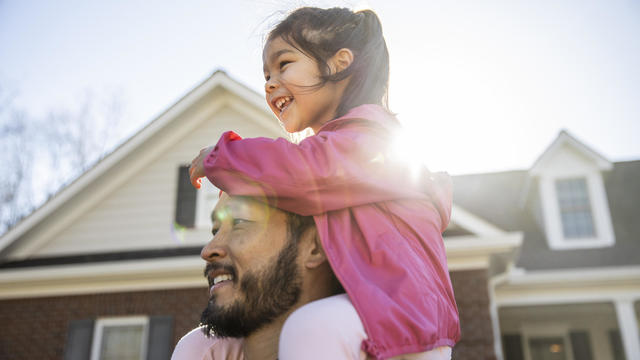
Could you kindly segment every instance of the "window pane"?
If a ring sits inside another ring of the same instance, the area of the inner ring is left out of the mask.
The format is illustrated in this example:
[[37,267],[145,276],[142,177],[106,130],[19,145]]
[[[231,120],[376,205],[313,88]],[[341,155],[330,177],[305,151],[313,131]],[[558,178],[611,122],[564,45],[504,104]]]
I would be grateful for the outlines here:
[[211,182],[203,178],[201,190],[198,192],[197,205],[197,211],[196,226],[202,228],[206,228],[210,229],[212,225],[211,217],[211,213],[216,204],[219,199],[220,190],[215,187]]
[[563,339],[560,337],[547,337],[543,338],[529,338],[529,346],[532,359],[539,360],[566,360],[566,351]]
[[587,184],[585,178],[577,178],[575,179],[565,179],[556,181],[556,189],[563,229],[564,237],[568,239],[575,238],[595,237],[595,231],[590,204]]
[[144,327],[143,325],[128,325],[124,326],[104,326],[103,331],[100,355],[100,360],[140,360],[142,356],[142,338]]

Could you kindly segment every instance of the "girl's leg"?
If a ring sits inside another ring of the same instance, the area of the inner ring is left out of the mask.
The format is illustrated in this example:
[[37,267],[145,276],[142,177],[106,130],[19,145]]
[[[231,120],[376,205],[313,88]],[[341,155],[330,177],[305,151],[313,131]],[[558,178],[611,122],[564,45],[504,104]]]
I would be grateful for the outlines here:
[[[334,359],[339,360],[367,360],[367,355],[361,348],[362,341],[367,338],[361,321],[347,294],[341,294],[309,303],[292,313],[286,321],[281,332],[279,346],[279,360],[297,360],[301,359],[316,360]],[[440,347],[427,352],[402,355],[391,360],[451,360],[451,347]]]

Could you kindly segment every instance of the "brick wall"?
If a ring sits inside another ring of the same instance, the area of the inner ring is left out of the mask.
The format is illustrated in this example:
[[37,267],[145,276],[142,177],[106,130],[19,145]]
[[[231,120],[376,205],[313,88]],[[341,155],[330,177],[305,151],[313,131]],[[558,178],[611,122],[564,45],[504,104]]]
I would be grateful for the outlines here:
[[0,359],[63,359],[69,321],[101,317],[139,315],[171,315],[174,321],[174,344],[189,330],[196,326],[207,299],[207,289],[203,288],[193,289],[118,293],[9,300],[0,300]]
[[451,278],[455,296],[459,311],[461,326],[461,341],[454,347],[453,354],[453,360],[492,360],[496,359],[493,346],[493,337],[489,303],[487,270],[471,270],[469,271],[456,271],[451,273]]
[[[188,331],[197,325],[200,314],[206,303],[206,288],[193,289],[135,292],[26,299],[6,300],[0,301],[0,359],[62,359],[64,352],[69,321],[101,317],[137,315],[171,315],[174,320],[174,344]],[[489,307],[486,270],[475,270],[473,271],[458,271],[450,273],[460,314],[462,338],[453,351],[453,360],[468,360],[472,359],[489,360],[495,359]]]

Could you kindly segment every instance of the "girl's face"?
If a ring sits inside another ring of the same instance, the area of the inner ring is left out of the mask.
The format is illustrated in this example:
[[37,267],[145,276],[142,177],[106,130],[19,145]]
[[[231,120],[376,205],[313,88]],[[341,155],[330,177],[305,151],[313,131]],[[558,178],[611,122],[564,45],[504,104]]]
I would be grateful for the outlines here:
[[[343,93],[346,81],[336,82],[328,82],[320,87],[316,86],[321,82],[319,68],[317,62],[312,58],[298,50],[279,37],[268,42],[263,53],[263,59],[265,79],[266,100],[271,109],[283,124],[288,132],[298,132],[310,127],[316,132],[327,122],[333,119]],[[328,62],[334,72],[331,61]]]

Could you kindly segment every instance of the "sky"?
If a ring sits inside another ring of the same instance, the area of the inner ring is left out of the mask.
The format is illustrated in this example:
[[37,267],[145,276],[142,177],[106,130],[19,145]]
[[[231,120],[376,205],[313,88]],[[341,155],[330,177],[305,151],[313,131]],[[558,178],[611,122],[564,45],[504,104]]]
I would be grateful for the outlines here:
[[172,1],[0,0],[0,89],[13,93],[13,105],[35,117],[78,107],[87,94],[100,99],[117,99],[122,105],[123,126],[122,139],[131,136],[219,68],[262,95],[264,82],[261,55],[264,35],[284,13],[302,5],[372,8],[381,19],[391,61],[390,106],[405,126],[404,148],[432,169],[458,174],[527,169],[563,129],[611,161],[640,160],[640,0],[575,1],[565,0],[517,1],[513,0],[333,1],[229,1],[207,0]]

